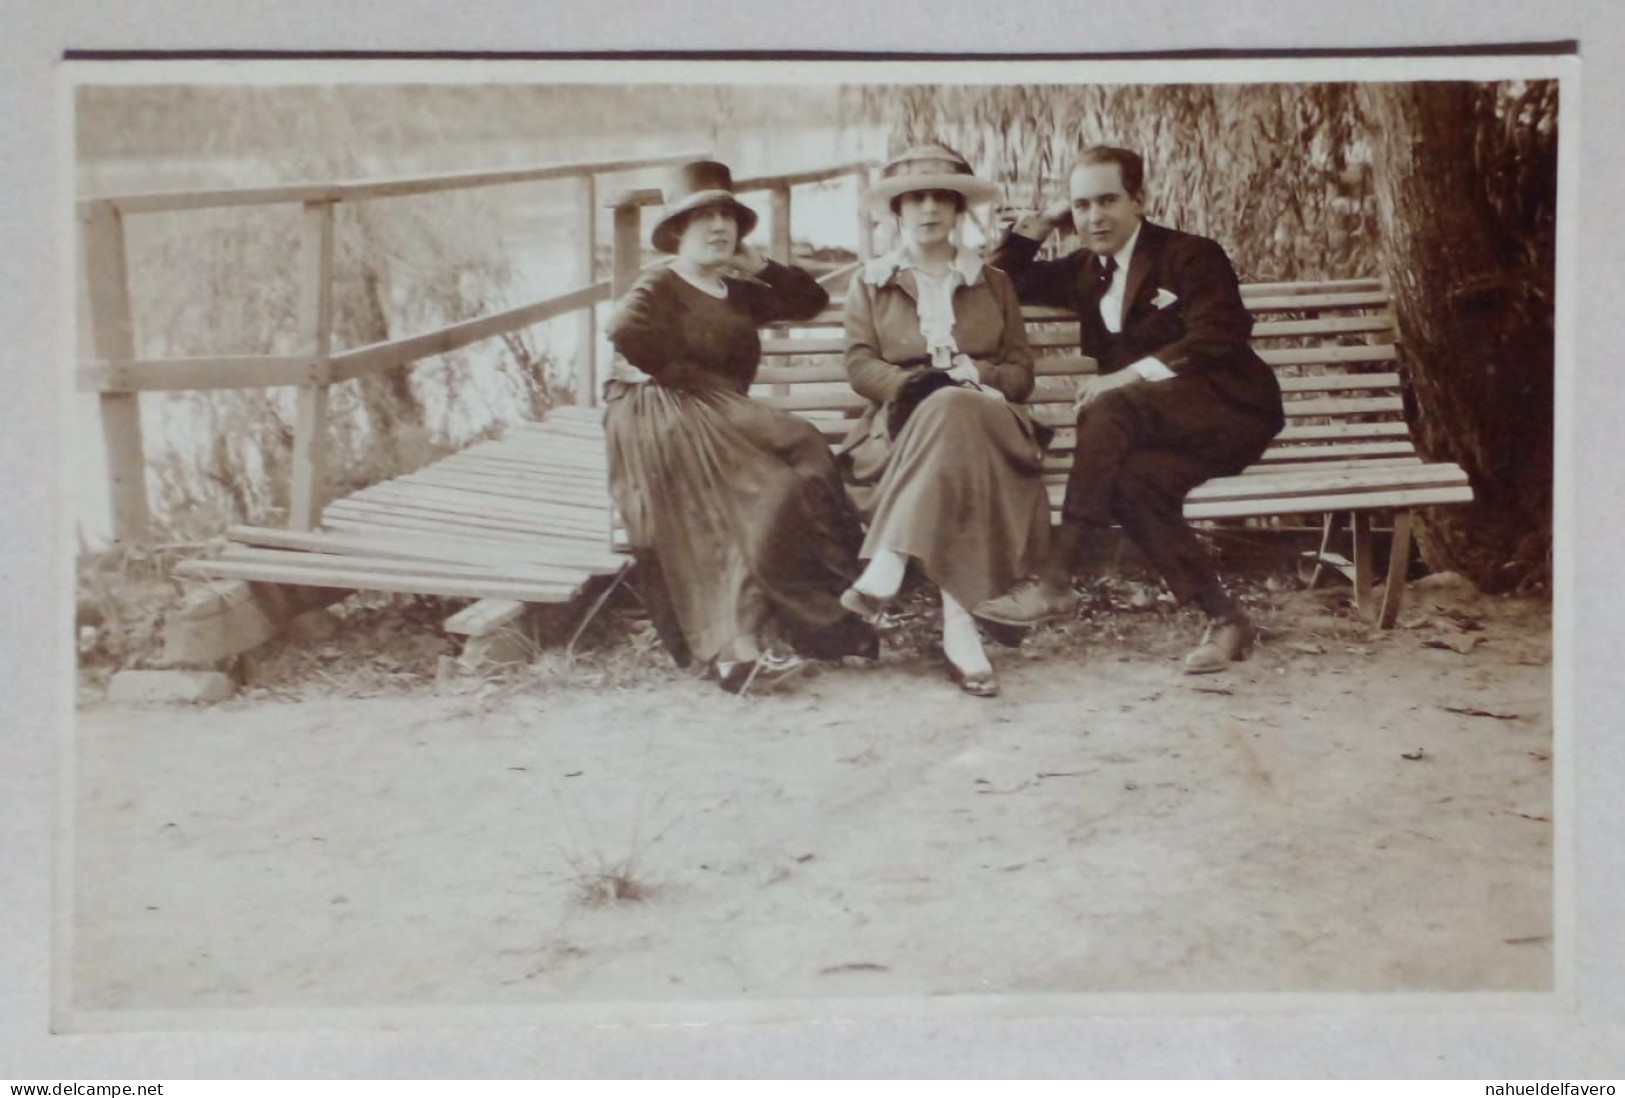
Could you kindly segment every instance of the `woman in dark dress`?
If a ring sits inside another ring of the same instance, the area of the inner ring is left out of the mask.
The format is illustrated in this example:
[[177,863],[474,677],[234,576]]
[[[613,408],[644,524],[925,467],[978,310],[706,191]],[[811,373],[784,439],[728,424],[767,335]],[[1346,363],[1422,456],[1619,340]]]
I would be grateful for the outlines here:
[[829,302],[827,292],[803,270],[769,261],[743,242],[758,218],[734,197],[728,168],[703,160],[680,168],[651,239],[655,249],[675,255],[669,266],[646,273],[617,305],[608,325],[609,339],[633,371],[623,371],[606,385],[605,421],[611,494],[628,531],[638,562],[638,586],[658,631],[680,666],[696,661],[714,668],[725,689],[735,691],[799,670],[802,656],[825,659],[877,653],[874,630],[841,606],[840,594],[859,572],[856,555],[863,534],[827,444],[812,424],[747,396],[761,359],[758,327],[766,322],[811,318]]

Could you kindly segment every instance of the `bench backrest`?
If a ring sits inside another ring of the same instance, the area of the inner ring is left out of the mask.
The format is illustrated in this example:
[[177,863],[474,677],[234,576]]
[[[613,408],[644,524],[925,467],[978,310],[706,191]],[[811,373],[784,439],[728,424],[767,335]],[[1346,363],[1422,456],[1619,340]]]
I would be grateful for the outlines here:
[[[1285,397],[1287,426],[1268,453],[1249,472],[1327,470],[1352,462],[1365,469],[1381,464],[1415,464],[1419,461],[1404,419],[1400,385],[1401,360],[1390,296],[1376,278],[1335,281],[1246,284],[1242,296],[1255,318],[1252,341],[1259,354],[1276,369]],[[831,308],[814,319],[764,330],[764,359],[752,396],[807,417],[833,438],[843,436],[867,403],[846,385],[841,310]],[[1031,306],[1023,309],[1030,341],[1037,355],[1037,384],[1029,402],[1035,417],[1058,429],[1046,461],[1052,469],[1063,470],[1069,463],[1074,434],[1069,410],[1080,374],[1075,316],[1064,310]]]

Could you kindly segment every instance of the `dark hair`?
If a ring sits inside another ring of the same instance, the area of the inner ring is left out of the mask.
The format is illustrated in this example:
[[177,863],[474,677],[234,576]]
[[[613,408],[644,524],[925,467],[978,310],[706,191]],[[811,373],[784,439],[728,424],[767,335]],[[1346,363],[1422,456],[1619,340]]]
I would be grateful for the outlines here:
[[1115,163],[1119,169],[1122,182],[1128,197],[1138,202],[1144,200],[1144,162],[1140,155],[1128,149],[1112,146],[1099,145],[1086,148],[1077,157],[1074,164],[1074,171],[1082,167]]
[[737,231],[740,227],[740,219],[737,211],[732,204],[722,200],[718,200],[698,206],[675,216],[670,223],[670,231],[673,238],[680,238],[686,230],[690,221],[695,215],[711,209],[720,209],[728,213],[734,222]]
[[[945,188],[922,188],[922,190],[904,192],[892,198],[889,204],[893,216],[900,216],[902,199],[910,194],[920,194],[932,191],[945,190]],[[963,213],[968,205],[964,195],[956,191],[948,191],[953,195],[956,214]]]

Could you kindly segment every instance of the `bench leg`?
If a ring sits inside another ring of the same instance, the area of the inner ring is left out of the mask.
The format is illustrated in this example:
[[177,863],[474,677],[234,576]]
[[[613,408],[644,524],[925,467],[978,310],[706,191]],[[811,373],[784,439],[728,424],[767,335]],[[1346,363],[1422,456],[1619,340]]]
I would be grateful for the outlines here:
[[[1332,551],[1332,542],[1340,524],[1341,512],[1328,512],[1324,515],[1322,535],[1318,552],[1314,554],[1313,566],[1306,580],[1307,586],[1311,591],[1317,587],[1328,567],[1334,565],[1334,555]],[[1300,568],[1299,577],[1304,578]]]
[[1354,603],[1357,610],[1368,617],[1373,579],[1373,549],[1370,516],[1363,512],[1351,512],[1350,517],[1353,548],[1353,569]]
[[1403,598],[1409,561],[1411,537],[1411,513],[1409,509],[1397,511],[1394,517],[1392,543],[1388,565],[1388,572],[1378,622],[1380,628],[1391,629],[1396,622]]

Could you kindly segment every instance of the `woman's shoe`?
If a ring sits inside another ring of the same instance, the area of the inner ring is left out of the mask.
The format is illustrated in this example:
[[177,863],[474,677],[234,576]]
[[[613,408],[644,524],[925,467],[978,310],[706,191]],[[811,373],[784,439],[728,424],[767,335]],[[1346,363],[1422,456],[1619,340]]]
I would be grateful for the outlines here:
[[774,686],[807,669],[810,663],[794,652],[767,651],[753,661],[744,661],[718,666],[719,683],[722,689],[730,694],[745,695],[753,689],[761,690]]
[[869,625],[878,633],[890,633],[901,627],[901,621],[888,610],[888,601],[866,593],[852,585],[842,592],[839,601],[842,607]]
[[976,697],[991,698],[999,695],[999,684],[995,674],[992,670],[967,673],[960,668],[943,653],[944,664],[948,677],[957,684],[962,691]]

